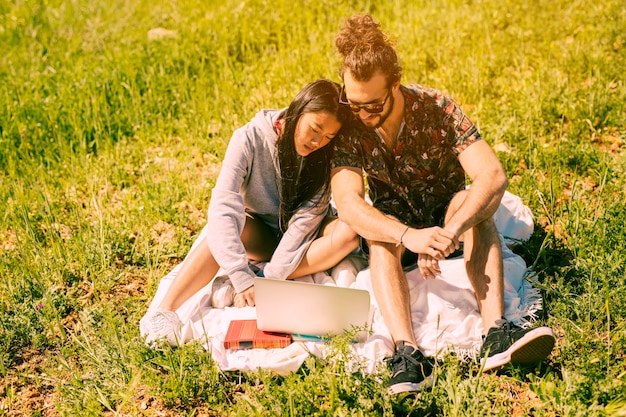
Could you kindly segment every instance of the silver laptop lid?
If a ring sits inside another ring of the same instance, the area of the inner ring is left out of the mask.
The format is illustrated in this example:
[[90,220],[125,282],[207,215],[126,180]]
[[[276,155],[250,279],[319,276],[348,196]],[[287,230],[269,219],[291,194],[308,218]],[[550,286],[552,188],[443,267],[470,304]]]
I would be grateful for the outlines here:
[[366,290],[339,287],[285,280],[279,280],[267,278],[255,278],[255,297],[258,329],[266,331],[317,336],[336,335],[342,334],[346,330],[350,330],[355,326],[361,328],[370,324],[370,296]]

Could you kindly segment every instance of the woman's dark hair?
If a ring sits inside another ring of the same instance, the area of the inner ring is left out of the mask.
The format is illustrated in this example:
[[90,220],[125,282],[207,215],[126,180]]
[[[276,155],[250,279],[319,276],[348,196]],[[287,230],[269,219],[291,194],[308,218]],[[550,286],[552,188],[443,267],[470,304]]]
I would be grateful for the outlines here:
[[395,49],[388,35],[380,29],[380,25],[368,14],[358,14],[349,18],[336,37],[335,42],[337,50],[343,59],[340,75],[342,80],[346,69],[349,69],[352,76],[358,81],[368,81],[379,71],[384,74],[389,86],[400,80],[402,72]]
[[281,117],[285,122],[282,136],[278,139],[278,161],[280,169],[280,194],[279,229],[281,234],[285,232],[294,213],[309,201],[316,199],[314,205],[328,204],[330,196],[330,165],[332,154],[332,144],[328,144],[304,157],[300,156],[296,151],[294,139],[297,124],[303,114],[308,113],[326,113],[336,116],[342,127],[346,125],[352,116],[346,105],[338,103],[341,89],[340,85],[330,80],[320,79],[305,86],[294,99]]

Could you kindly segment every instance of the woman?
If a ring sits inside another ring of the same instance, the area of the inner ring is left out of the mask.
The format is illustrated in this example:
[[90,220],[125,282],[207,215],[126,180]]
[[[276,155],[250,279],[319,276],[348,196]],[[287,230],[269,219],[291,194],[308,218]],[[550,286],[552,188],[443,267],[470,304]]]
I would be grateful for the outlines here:
[[[327,146],[351,116],[347,107],[339,103],[340,86],[330,80],[319,80],[306,85],[285,110],[262,110],[245,126],[235,131],[228,146],[219,176],[212,193],[207,224],[184,261],[167,292],[156,308],[151,308],[142,320],[142,330],[147,342],[164,337],[171,344],[177,344],[180,322],[175,310],[214,278],[220,268],[226,274],[215,279],[212,288],[212,305],[217,308],[233,304],[238,307],[255,306],[253,280],[257,275],[280,279],[290,279],[326,270],[334,266],[358,246],[357,235],[344,223],[329,214],[330,159],[332,147]],[[250,267],[250,261],[265,265],[257,274]]]

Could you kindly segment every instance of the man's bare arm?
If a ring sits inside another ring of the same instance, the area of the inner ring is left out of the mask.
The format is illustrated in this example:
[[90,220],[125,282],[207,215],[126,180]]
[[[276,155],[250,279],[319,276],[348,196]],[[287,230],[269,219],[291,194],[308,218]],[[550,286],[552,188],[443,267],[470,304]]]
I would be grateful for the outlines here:
[[483,139],[473,144],[460,154],[459,161],[472,182],[467,195],[462,205],[446,223],[445,228],[453,233],[458,237],[468,229],[492,216],[496,211],[500,204],[508,183],[504,169],[491,147]]
[[331,185],[333,196],[340,218],[346,223],[358,234],[364,238],[371,241],[385,242],[397,244],[401,241],[406,248],[416,253],[427,253],[438,259],[442,259],[458,247],[458,240],[455,240],[452,233],[438,227],[422,229],[409,229],[400,221],[386,215],[364,201],[364,187],[361,169],[346,167],[334,168],[331,174]]
[[337,207],[339,218],[349,225],[355,232],[366,239],[375,241],[395,243],[399,241],[401,235],[406,227],[399,222],[390,218],[367,203],[364,199],[365,192],[362,172],[359,168],[343,167],[333,169],[331,176],[331,187],[334,200]]

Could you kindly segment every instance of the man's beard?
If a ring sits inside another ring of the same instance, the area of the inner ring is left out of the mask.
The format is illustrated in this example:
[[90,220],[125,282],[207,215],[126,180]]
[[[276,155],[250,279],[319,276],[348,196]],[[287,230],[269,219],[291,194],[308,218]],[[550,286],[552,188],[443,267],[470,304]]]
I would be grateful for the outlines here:
[[378,115],[378,120],[375,125],[370,125],[363,122],[365,126],[373,130],[377,129],[382,126],[387,119],[391,113],[393,109],[394,104],[394,100],[393,93],[391,93],[391,95],[389,99],[389,105],[388,110],[387,112],[383,112]]

